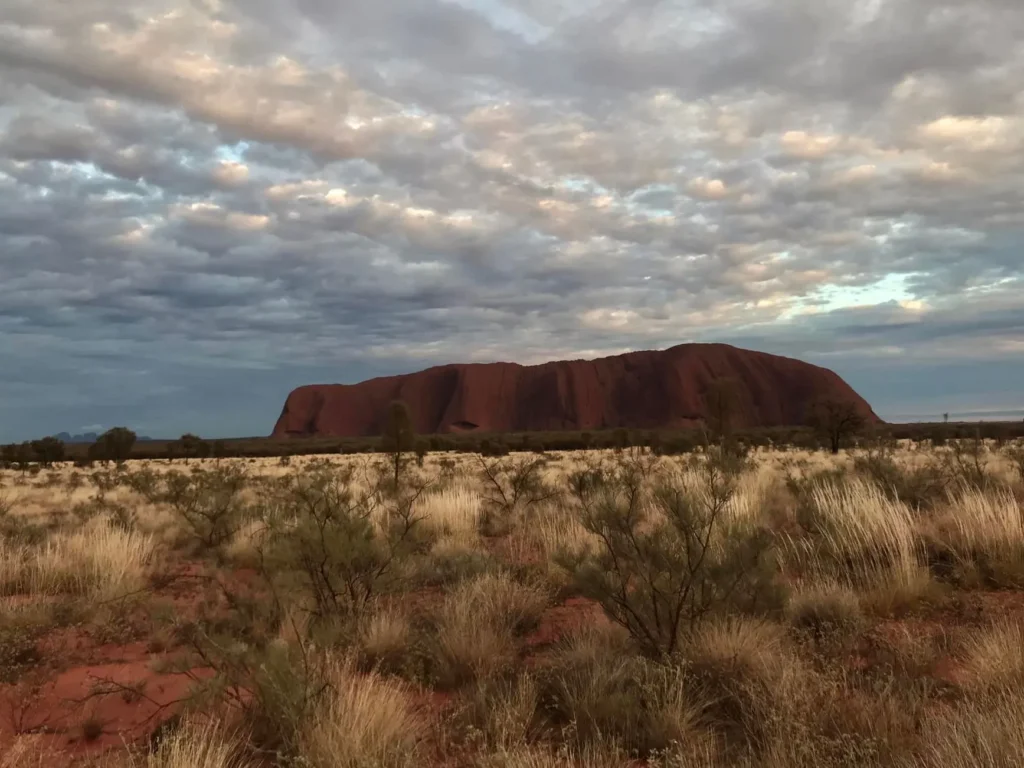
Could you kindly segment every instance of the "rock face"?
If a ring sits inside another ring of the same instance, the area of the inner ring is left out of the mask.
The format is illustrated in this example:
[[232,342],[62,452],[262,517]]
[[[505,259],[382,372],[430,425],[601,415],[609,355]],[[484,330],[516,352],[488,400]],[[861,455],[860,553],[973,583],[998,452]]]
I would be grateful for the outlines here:
[[833,371],[797,360],[718,344],[685,344],[662,351],[637,352],[588,361],[561,361],[529,366],[508,363],[444,365],[405,375],[378,378],[351,385],[312,385],[299,387],[289,394],[272,436],[376,436],[383,431],[388,403],[398,399],[408,403],[417,433],[545,431],[614,428],[681,428],[699,425],[707,414],[706,397],[710,384],[719,377],[738,381],[741,401],[735,426],[744,428],[803,424],[807,406],[821,396],[853,401],[870,421],[880,421],[868,404]]

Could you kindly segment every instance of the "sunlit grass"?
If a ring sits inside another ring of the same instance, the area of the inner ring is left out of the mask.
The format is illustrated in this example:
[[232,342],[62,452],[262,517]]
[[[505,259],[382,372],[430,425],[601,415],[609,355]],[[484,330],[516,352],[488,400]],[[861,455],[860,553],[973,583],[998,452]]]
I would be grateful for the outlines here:
[[425,724],[416,711],[409,689],[400,682],[374,674],[360,674],[349,660],[341,659],[335,661],[329,675],[330,691],[326,703],[315,712],[302,737],[303,764],[316,768],[401,768],[418,765],[422,757],[420,746],[426,732]]
[[18,545],[0,539],[0,589],[9,594],[40,595],[44,596],[69,595],[99,600],[108,600],[140,590],[145,584],[155,551],[153,537],[133,531],[127,531],[99,520],[77,530],[57,532],[39,546]]

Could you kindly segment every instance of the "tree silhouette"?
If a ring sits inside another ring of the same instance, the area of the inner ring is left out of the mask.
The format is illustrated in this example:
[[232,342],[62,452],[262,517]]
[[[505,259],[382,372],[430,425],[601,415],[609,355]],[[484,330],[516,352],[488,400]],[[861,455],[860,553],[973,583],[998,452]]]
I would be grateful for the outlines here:
[[714,438],[721,443],[725,442],[731,434],[739,415],[741,400],[741,387],[739,382],[732,378],[716,378],[710,384],[705,395],[706,417],[706,423]]
[[63,461],[65,457],[65,443],[56,437],[46,437],[31,442],[31,448],[37,462],[44,466],[49,466],[54,463]]
[[125,427],[114,427],[101,435],[89,450],[90,457],[104,461],[113,461],[120,464],[127,460],[136,441],[136,433]]
[[828,440],[832,454],[838,454],[842,441],[846,438],[862,430],[867,421],[857,404],[851,401],[832,397],[823,397],[813,402],[808,409],[807,423]]
[[387,419],[382,437],[382,448],[390,454],[390,462],[393,466],[393,473],[395,488],[399,485],[401,470],[404,463],[404,455],[415,450],[415,434],[412,423],[412,418],[408,405],[402,401],[394,401],[389,406]]
[[186,463],[188,458],[196,458],[200,459],[209,457],[212,452],[212,447],[210,443],[202,438],[191,433],[186,433],[179,438],[178,443],[180,447],[182,455],[186,458]]

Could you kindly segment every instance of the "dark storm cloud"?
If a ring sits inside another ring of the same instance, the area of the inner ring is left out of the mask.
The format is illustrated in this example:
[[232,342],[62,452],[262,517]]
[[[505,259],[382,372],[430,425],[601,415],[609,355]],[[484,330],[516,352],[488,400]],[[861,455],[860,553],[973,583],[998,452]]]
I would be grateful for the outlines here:
[[[264,432],[290,387],[311,381],[352,380],[450,360],[541,359],[588,356],[697,340],[722,340],[822,362],[847,376],[886,413],[909,413],[915,387],[922,407],[939,408],[944,377],[962,382],[961,370],[1024,372],[1024,10],[1016,0],[786,0],[588,0],[395,0],[381,4],[311,0],[146,0],[128,5],[82,0],[71,5],[5,0],[0,47],[0,438],[128,421],[148,434]],[[956,385],[951,410],[1013,398],[979,373],[973,387]]]

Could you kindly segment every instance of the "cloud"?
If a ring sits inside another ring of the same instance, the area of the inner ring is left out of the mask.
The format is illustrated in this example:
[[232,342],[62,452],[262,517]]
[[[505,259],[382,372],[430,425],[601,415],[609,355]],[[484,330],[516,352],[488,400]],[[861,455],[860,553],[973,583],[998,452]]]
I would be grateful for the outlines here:
[[90,423],[128,423],[149,435],[266,433],[289,388],[310,381],[354,380],[444,361],[581,357],[702,340],[727,341],[822,362],[850,378],[883,412],[908,412],[914,386],[922,402],[940,403],[945,371],[975,370],[974,384],[955,390],[955,407],[968,410],[1013,397],[983,371],[1024,373],[1024,258],[1024,9],[1014,0],[863,2],[832,0],[590,0],[580,3],[527,0],[396,0],[386,3],[337,3],[313,0],[146,0],[128,5],[86,0],[69,5],[7,0],[0,34],[0,418],[7,440]]

